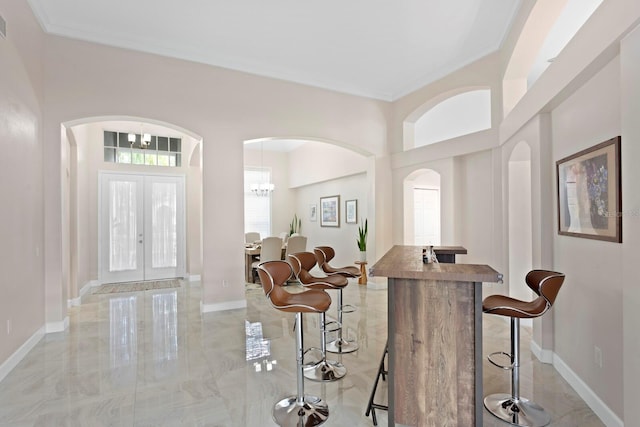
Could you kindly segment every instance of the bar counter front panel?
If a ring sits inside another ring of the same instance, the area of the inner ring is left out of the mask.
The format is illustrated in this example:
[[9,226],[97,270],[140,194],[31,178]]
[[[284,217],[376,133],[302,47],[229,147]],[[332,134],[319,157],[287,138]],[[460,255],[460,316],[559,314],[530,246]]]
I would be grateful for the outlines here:
[[[389,426],[482,426],[482,282],[498,282],[501,275],[487,265],[454,264],[447,263],[427,264],[422,263],[422,246],[395,246],[372,267],[372,275],[388,277],[389,383]],[[463,247],[449,248],[455,260],[455,253],[466,253]],[[440,255],[436,246],[436,255]]]

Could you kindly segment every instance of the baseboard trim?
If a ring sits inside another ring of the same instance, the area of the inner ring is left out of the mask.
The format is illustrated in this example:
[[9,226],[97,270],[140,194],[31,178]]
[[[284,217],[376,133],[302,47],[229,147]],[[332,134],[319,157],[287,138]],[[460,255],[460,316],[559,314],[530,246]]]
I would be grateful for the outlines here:
[[98,286],[98,284],[97,280],[93,280],[88,282],[81,288],[79,292],[79,296],[77,298],[69,299],[68,302],[68,308],[78,306],[80,306],[82,297],[88,292],[90,288],[94,286]]
[[1,382],[36,345],[45,335],[45,328],[41,327],[21,346],[3,363],[0,366],[0,380]]
[[553,364],[555,368],[561,375],[571,386],[607,427],[623,427],[624,423],[587,385],[558,355],[553,354]]
[[201,313],[215,312],[222,311],[237,309],[242,309],[247,307],[247,303],[244,299],[242,300],[230,301],[222,303],[208,304],[200,303]]
[[530,349],[536,358],[541,362],[547,364],[553,364],[554,358],[554,351],[546,349],[542,349],[533,339],[530,343]]
[[45,333],[52,333],[63,332],[68,328],[69,324],[69,317],[67,316],[61,321],[51,322],[47,322],[45,326]]

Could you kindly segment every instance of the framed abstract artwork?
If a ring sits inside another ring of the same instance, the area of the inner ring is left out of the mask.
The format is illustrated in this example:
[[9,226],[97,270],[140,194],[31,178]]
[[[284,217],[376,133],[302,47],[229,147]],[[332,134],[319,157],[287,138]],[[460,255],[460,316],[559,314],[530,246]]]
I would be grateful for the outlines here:
[[620,151],[621,137],[618,136],[556,162],[558,202],[558,234],[563,235],[622,243],[622,211],[621,188]]
[[325,197],[320,198],[320,225],[323,227],[340,227],[340,195],[335,196],[331,196]]

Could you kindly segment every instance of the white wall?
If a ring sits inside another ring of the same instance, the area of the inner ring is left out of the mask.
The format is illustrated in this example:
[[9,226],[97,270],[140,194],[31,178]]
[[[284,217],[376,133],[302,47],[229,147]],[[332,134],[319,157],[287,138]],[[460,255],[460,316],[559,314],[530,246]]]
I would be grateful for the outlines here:
[[[555,352],[619,417],[623,417],[623,338],[622,334],[623,300],[623,256],[626,250],[622,244],[557,235],[556,230],[549,230],[554,236],[554,268],[566,274],[566,280],[557,299],[555,309]],[[552,112],[553,162],[609,139],[620,134],[620,60],[616,57],[588,82]],[[603,367],[599,369],[594,360],[594,349],[597,345],[602,351]],[[636,182],[624,179],[622,185],[636,186]],[[623,146],[637,142],[622,140]]]
[[[508,216],[509,248],[509,277],[508,282],[514,285],[509,287],[509,295],[514,298],[525,300],[532,300],[532,292],[525,284],[524,279],[527,273],[533,268],[532,251],[531,190],[531,160],[511,160],[508,165],[509,169],[508,184],[509,189]],[[523,142],[518,148],[524,147],[528,152],[528,146]]]
[[289,186],[293,188],[347,176],[364,172],[367,167],[367,158],[363,154],[328,143],[307,143],[289,153]]
[[[367,193],[367,176],[364,172],[359,174],[300,187],[296,189],[296,210],[302,221],[302,234],[308,237],[307,249],[311,250],[316,246],[332,246],[337,254],[331,264],[336,265],[351,265],[358,260],[359,251],[356,241],[358,237],[358,228],[361,224],[360,219],[368,219],[369,236],[367,249],[369,262],[374,261],[373,257],[375,253],[375,241],[371,231],[375,226],[375,220],[366,209],[369,203]],[[320,197],[340,195],[340,227],[320,227]],[[345,200],[357,200],[357,208],[358,224],[345,224]],[[318,211],[317,221],[313,222],[309,220],[309,208],[310,204],[316,204]]]
[[[76,172],[77,180],[75,189],[77,204],[76,223],[77,235],[74,243],[78,261],[76,274],[78,290],[87,285],[93,280],[97,279],[97,242],[92,240],[98,236],[92,230],[97,223],[91,220],[91,215],[96,213],[91,210],[91,200],[86,196],[97,188],[97,181],[94,181],[95,177],[90,174],[90,156],[88,152],[86,143],[76,144]],[[74,140],[87,141],[88,137],[88,126],[78,126],[73,131]],[[78,294],[71,294],[70,298],[75,298]]]
[[496,255],[493,243],[494,239],[493,220],[494,212],[501,209],[501,204],[494,199],[492,188],[492,176],[488,171],[493,171],[492,154],[489,150],[455,158],[455,188],[454,193],[455,215],[455,228],[456,244],[466,247],[469,254],[457,256],[455,261],[463,263],[486,264],[495,266]]
[[487,89],[474,90],[453,96],[437,104],[416,121],[414,132],[415,140],[411,147],[418,147],[487,129],[491,127],[491,92]]

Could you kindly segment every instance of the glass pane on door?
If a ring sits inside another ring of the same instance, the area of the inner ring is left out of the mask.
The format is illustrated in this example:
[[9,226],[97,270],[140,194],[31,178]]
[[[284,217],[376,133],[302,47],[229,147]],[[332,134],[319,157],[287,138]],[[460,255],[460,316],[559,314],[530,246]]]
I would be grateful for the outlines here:
[[104,283],[113,283],[140,280],[144,279],[143,212],[144,190],[142,177],[134,175],[106,173],[100,173],[100,229],[99,233],[100,259],[100,280]]
[[130,270],[135,270],[138,268],[137,261],[137,236],[138,232],[137,225],[137,196],[137,182],[115,181],[110,181],[109,186],[109,270],[111,272]]
[[177,187],[176,183],[166,182],[156,182],[151,185],[152,247],[152,268],[160,268],[177,267],[177,240],[178,236],[177,231]]

